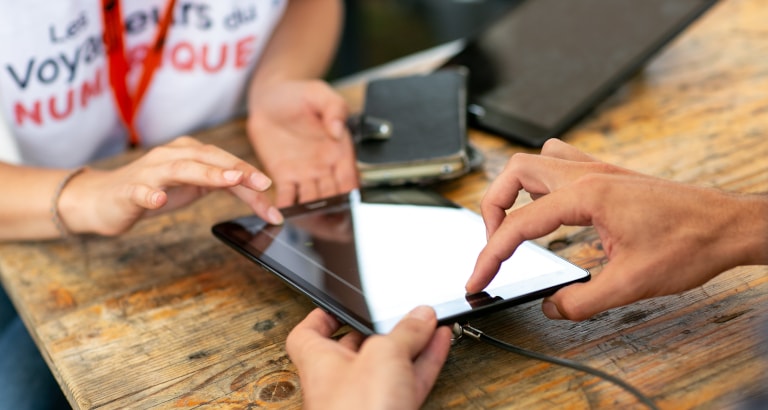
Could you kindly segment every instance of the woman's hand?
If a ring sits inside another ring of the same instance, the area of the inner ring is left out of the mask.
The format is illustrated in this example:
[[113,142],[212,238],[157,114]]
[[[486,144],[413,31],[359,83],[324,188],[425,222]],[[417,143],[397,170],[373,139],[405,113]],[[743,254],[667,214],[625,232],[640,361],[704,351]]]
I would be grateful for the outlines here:
[[88,170],[72,179],[62,192],[59,201],[59,213],[65,226],[73,233],[94,233],[104,235],[116,235],[127,231],[141,218],[177,209],[187,205],[215,189],[226,188],[247,203],[257,215],[272,223],[282,223],[282,216],[263,192],[271,186],[271,180],[251,165],[224,150],[211,145],[205,145],[190,137],[181,137],[165,145],[156,147],[132,163],[111,171]]
[[345,124],[348,113],[346,102],[327,84],[318,80],[284,81],[261,85],[252,91],[249,104],[248,133],[261,164],[275,183],[277,207],[282,207],[298,202],[305,202],[349,191],[358,186],[353,146]]

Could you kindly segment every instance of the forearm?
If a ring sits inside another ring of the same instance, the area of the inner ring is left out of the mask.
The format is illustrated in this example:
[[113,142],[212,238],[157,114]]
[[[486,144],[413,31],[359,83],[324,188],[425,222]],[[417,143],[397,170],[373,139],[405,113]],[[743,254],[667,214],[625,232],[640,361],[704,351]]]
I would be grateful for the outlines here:
[[[756,194],[732,193],[714,189],[690,187],[690,192],[694,194],[698,191],[700,195],[689,197],[689,207],[696,207],[683,215],[670,214],[670,219],[676,221],[678,235],[674,238],[683,245],[680,253],[689,248],[691,256],[697,254],[701,272],[707,274],[707,279],[734,267],[749,265],[768,265],[768,194]],[[668,240],[668,246],[672,248],[675,244]],[[687,217],[687,222],[681,222]]]
[[340,0],[291,0],[281,21],[272,36],[253,74],[249,92],[251,93],[262,84],[287,79],[298,79],[317,78],[323,75],[328,68],[335,53],[341,30],[343,15],[343,8]]
[[0,240],[17,240],[46,239],[58,237],[60,234],[53,221],[51,211],[52,200],[57,187],[72,170],[56,170],[15,166],[0,162],[0,179],[2,183],[0,187]]
[[760,194],[758,195],[745,195],[738,198],[739,206],[733,211],[738,213],[740,223],[733,229],[733,236],[731,240],[740,245],[740,254],[742,258],[738,264],[741,265],[768,265],[768,194]]

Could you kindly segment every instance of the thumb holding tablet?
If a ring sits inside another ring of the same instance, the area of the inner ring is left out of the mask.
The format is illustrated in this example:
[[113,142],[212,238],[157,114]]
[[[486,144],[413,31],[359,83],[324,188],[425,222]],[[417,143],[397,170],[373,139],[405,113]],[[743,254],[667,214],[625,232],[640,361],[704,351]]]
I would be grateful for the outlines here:
[[[437,320],[434,310],[423,305],[414,309],[400,321],[389,334],[364,337],[354,330],[336,341],[331,337],[341,326],[332,316],[320,309],[316,309],[292,330],[287,339],[286,346],[289,356],[298,369],[301,382],[305,408],[393,408],[416,409],[423,403],[435,382],[449,351],[451,332],[446,326],[436,328]],[[328,378],[328,369],[333,369],[336,377]]]

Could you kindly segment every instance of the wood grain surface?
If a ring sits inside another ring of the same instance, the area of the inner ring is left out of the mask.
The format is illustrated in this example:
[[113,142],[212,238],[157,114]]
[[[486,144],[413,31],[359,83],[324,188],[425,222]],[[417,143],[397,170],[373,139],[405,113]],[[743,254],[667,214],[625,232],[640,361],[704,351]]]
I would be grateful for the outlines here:
[[[0,278],[74,407],[85,409],[140,408],[300,408],[301,388],[296,371],[285,352],[284,343],[288,331],[313,308],[309,301],[215,239],[209,231],[214,223],[248,213],[246,206],[224,193],[216,193],[183,210],[139,223],[130,233],[118,238],[82,237],[71,240],[0,244]],[[631,80],[562,139],[606,161],[665,178],[740,192],[768,192],[768,0],[728,0],[721,2],[655,58],[640,75]],[[667,409],[705,409],[738,408],[761,388],[765,389],[768,323],[768,266],[749,266],[730,270],[703,286],[678,295],[648,300],[606,312],[581,323],[547,320],[536,301],[491,315],[472,323],[486,333],[521,346],[588,364],[627,380]],[[519,408],[523,409],[580,408],[644,408],[633,396],[612,384],[577,371],[527,359],[468,339],[455,346],[424,408]],[[476,211],[484,191],[514,152],[536,152],[473,129],[471,139],[487,157],[484,168],[458,180],[439,184],[438,191]],[[606,260],[598,238],[592,228],[564,228],[538,241],[598,275]],[[241,120],[195,135],[253,161]],[[425,56],[359,78],[428,69],[437,59]],[[337,85],[353,107],[359,107],[363,88],[359,80]],[[134,152],[97,165],[113,167],[138,155]]]

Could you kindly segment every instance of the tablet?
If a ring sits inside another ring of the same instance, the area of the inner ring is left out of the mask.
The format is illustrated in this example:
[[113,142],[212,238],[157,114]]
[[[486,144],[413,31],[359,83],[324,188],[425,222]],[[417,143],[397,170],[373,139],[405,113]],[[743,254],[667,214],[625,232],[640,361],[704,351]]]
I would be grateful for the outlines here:
[[248,216],[216,224],[212,229],[213,235],[274,274],[342,321],[364,334],[388,333],[400,319],[416,306],[429,305],[435,309],[439,323],[448,325],[499,309],[543,297],[568,284],[590,279],[590,273],[532,242],[524,242],[501,267],[499,273],[482,293],[467,295],[464,286],[472,271],[477,257],[486,242],[484,223],[479,215],[455,204],[434,192],[409,188],[377,189],[370,188],[282,209],[286,221],[281,226],[271,225],[256,216]]
[[516,0],[512,8],[481,32],[469,38],[461,51],[447,62],[444,66],[466,66],[469,71],[469,91],[468,119],[473,126],[491,131],[523,145],[539,147],[549,138],[559,136],[641,68],[657,52],[717,1],[710,0]]

